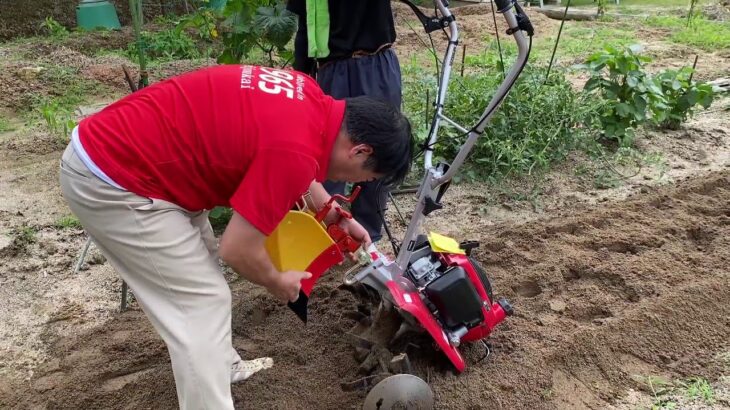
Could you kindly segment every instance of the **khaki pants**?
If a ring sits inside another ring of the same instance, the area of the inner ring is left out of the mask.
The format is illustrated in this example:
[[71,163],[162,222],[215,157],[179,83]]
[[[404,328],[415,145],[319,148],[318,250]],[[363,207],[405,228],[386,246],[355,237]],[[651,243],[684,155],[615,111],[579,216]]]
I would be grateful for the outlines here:
[[128,283],[143,310],[168,347],[173,369],[180,409],[233,409],[230,387],[232,363],[242,360],[232,347],[231,332],[231,293],[218,264],[216,239],[207,218],[208,212],[189,212],[170,202],[142,197],[107,184],[92,174],[69,145],[62,157],[60,168],[60,181],[63,195],[70,207],[94,242],[122,278]]

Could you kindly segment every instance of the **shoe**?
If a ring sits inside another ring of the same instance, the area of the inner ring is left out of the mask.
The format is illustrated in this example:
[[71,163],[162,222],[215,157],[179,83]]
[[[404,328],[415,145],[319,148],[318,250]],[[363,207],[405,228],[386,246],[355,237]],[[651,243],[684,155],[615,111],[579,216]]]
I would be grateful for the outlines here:
[[263,357],[250,360],[242,360],[235,363],[231,366],[231,383],[237,383],[246,380],[254,374],[262,370],[270,368],[273,366],[273,359],[268,357]]

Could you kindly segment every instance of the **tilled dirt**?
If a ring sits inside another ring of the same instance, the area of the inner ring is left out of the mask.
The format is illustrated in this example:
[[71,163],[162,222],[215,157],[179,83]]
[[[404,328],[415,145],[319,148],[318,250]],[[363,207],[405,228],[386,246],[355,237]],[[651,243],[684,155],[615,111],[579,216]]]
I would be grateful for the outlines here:
[[[407,349],[418,375],[431,383],[439,409],[574,409],[620,407],[637,392],[647,391],[646,377],[659,376],[669,379],[699,376],[718,382],[730,369],[730,345],[730,227],[730,134],[726,115],[712,113],[700,116],[676,132],[648,131],[637,141],[642,149],[662,151],[668,163],[665,171],[649,167],[615,190],[594,190],[566,169],[546,178],[543,194],[534,202],[500,199],[497,205],[488,202],[482,185],[456,185],[445,197],[446,210],[433,215],[428,227],[457,238],[482,241],[475,255],[491,277],[496,297],[507,297],[517,309],[491,336],[492,354],[482,362],[483,346],[463,346],[469,368],[458,376],[427,338],[415,338]],[[0,409],[50,408],[177,409],[174,381],[165,347],[133,300],[129,311],[118,313],[120,279],[94,248],[79,274],[72,271],[85,238],[80,228],[56,226],[60,218],[68,213],[57,186],[57,166],[63,144],[46,130],[26,129],[0,134]],[[360,408],[366,392],[341,385],[363,377],[346,333],[354,326],[359,300],[341,287],[341,269],[323,278],[310,301],[310,322],[306,326],[263,291],[227,273],[234,295],[234,344],[244,357],[272,356],[275,366],[232,388],[237,407],[243,409]],[[106,37],[102,34],[74,44],[30,46],[19,60],[5,60],[0,78],[0,106],[21,109],[33,95],[53,95],[55,83],[46,71],[27,80],[19,75],[22,67],[60,64],[84,78],[104,84],[115,94],[127,93],[119,69],[125,61],[121,56],[95,57],[91,50],[105,48]],[[469,54],[494,33],[490,20],[483,18],[488,4],[458,9]],[[394,5],[399,22],[398,54],[406,58],[424,47],[404,22],[406,11]],[[206,62],[184,61],[164,64],[152,71],[153,80],[189,70]],[[559,24],[533,12],[530,16],[541,33]],[[404,212],[412,209],[412,199],[397,197]],[[716,69],[727,70],[720,59]]]
[[[463,348],[470,366],[458,377],[443,358],[425,342],[412,352],[417,373],[432,385],[440,408],[600,408],[626,393],[627,388],[642,388],[635,375],[692,376],[717,377],[725,370],[712,357],[730,348],[730,272],[730,171],[723,171],[622,202],[611,203],[521,226],[499,225],[484,230],[476,257],[491,275],[496,294],[510,298],[518,312],[497,329],[491,339],[494,352],[488,360],[474,364],[484,351],[477,344]],[[363,392],[342,390],[340,382],[358,379],[357,362],[344,334],[354,323],[346,313],[355,309],[356,301],[350,293],[338,288],[340,273],[327,276],[312,297],[309,325],[303,326],[290,311],[247,283],[234,282],[234,344],[247,357],[266,355],[274,358],[276,366],[233,388],[239,408],[355,408],[362,402]],[[114,315],[108,322],[84,332],[50,340],[49,360],[37,368],[29,382],[14,385],[0,393],[0,408],[175,408],[176,402],[168,358],[164,346],[139,310]],[[61,321],[49,320],[48,327],[58,326],[73,317],[74,306],[65,306]]]

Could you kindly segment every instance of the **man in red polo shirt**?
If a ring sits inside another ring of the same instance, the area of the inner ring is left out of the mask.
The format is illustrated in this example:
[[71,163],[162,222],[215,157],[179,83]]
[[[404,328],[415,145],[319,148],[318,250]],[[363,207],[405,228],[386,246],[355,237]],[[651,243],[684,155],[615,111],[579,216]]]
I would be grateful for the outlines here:
[[[283,302],[297,300],[301,280],[312,276],[306,272],[277,272],[264,247],[265,239],[306,191],[310,192],[315,206],[321,206],[330,198],[320,183],[325,180],[359,182],[382,178],[394,183],[402,179],[410,167],[412,148],[409,121],[393,106],[364,97],[336,101],[323,93],[315,82],[302,73],[247,65],[228,65],[203,69],[163,81],[125,97],[79,124],[61,160],[60,181],[63,195],[93,241],[134,291],[138,302],[169,348],[180,408],[233,408],[229,383],[245,379],[259,368],[269,366],[271,361],[245,362],[237,355],[231,344],[231,293],[218,265],[218,256],[244,278],[263,287]],[[210,226],[206,212],[216,206],[229,206],[235,211],[218,244]],[[349,219],[342,226],[352,237],[367,244],[371,240],[362,225]]]

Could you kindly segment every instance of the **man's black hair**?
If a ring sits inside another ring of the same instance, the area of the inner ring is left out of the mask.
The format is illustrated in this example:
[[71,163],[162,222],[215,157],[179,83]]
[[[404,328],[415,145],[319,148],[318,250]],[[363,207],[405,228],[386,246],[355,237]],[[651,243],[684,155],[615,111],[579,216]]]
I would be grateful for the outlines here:
[[365,164],[366,168],[383,175],[382,183],[388,186],[395,186],[402,182],[410,170],[414,147],[410,123],[406,117],[392,104],[365,96],[346,98],[346,107],[344,120],[347,131],[352,142],[356,144],[366,144],[372,147],[373,153]]

